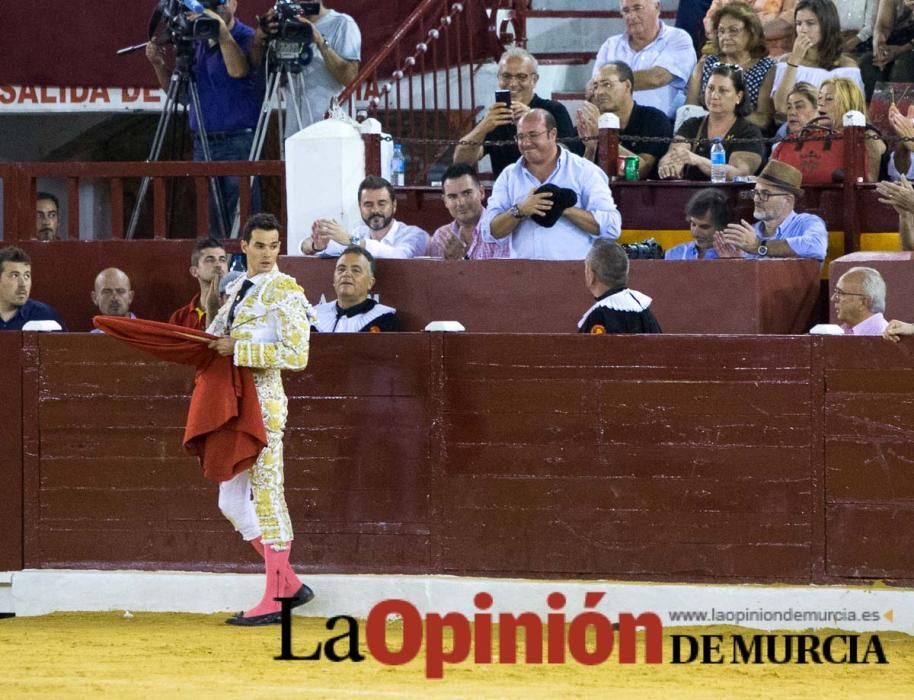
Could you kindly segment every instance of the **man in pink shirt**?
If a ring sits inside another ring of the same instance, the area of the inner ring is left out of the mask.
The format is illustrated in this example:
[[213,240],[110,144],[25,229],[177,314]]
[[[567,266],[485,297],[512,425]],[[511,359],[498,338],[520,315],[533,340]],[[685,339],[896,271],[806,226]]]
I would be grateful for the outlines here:
[[443,197],[445,206],[454,220],[436,230],[430,241],[428,253],[430,257],[442,258],[450,260],[474,260],[510,257],[510,250],[506,239],[493,243],[485,242],[479,232],[479,222],[484,210],[485,193],[473,166],[463,163],[455,163],[450,166],[444,174],[442,184]]
[[[739,0],[749,5],[755,12],[761,21],[770,56],[777,56],[785,53],[791,48],[793,36],[795,7],[797,0]],[[738,0],[713,0],[704,20],[705,35],[710,36],[712,28],[711,18],[720,8]]]
[[832,297],[834,304],[836,318],[847,335],[859,335],[882,336],[888,324],[883,315],[885,308],[886,286],[881,274],[875,269],[867,267],[853,267],[840,277],[835,285]]

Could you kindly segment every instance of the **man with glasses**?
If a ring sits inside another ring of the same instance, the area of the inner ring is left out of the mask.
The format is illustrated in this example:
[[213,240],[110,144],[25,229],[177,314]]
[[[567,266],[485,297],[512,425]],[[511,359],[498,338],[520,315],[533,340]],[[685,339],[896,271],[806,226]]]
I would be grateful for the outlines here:
[[634,87],[634,78],[631,68],[623,61],[612,61],[601,68],[591,84],[592,95],[576,113],[576,126],[580,138],[586,139],[584,157],[597,162],[597,138],[599,134],[599,116],[605,113],[615,114],[619,118],[620,141],[618,151],[620,157],[638,156],[638,166],[638,179],[656,178],[656,163],[666,153],[667,143],[635,140],[631,137],[650,137],[671,138],[673,134],[672,126],[665,114],[656,108],[637,104],[633,99]]
[[679,106],[684,103],[686,85],[697,61],[696,53],[690,36],[684,30],[669,26],[660,21],[661,0],[620,0],[621,11],[626,29],[624,33],[609,37],[598,51],[593,71],[593,78],[597,77],[601,68],[612,61],[622,61],[631,67],[634,77],[635,100],[638,104],[654,107],[664,112],[668,118],[672,118]]
[[885,281],[877,270],[869,267],[855,267],[842,274],[835,285],[832,297],[836,318],[847,335],[855,335],[878,336],[883,335],[888,325],[883,313],[885,309],[886,289]]
[[754,216],[758,221],[754,226],[744,220],[728,225],[722,233],[723,242],[734,246],[745,253],[744,257],[756,258],[777,257],[797,257],[812,258],[822,261],[827,257],[828,234],[824,221],[816,215],[794,211],[797,199],[802,195],[802,173],[792,166],[777,160],[770,160],[758,177],[753,194],[754,200]]
[[556,122],[550,112],[535,108],[519,120],[516,139],[523,158],[507,167],[494,183],[492,195],[480,226],[484,241],[492,243],[508,239],[510,257],[532,259],[583,260],[597,238],[616,239],[620,234],[621,218],[609,188],[607,175],[593,163],[558,146]]
[[[539,97],[534,92],[538,79],[538,65],[536,59],[524,49],[513,48],[503,53],[498,66],[498,82],[500,90],[509,90],[511,95],[510,107],[501,102],[492,104],[478,125],[460,140],[471,143],[456,146],[453,162],[475,165],[486,155],[490,155],[493,177],[497,178],[508,165],[516,161],[521,156],[518,148],[511,142],[517,133],[516,122],[533,109],[544,109],[552,115],[557,125],[559,138],[573,138],[576,134],[574,125],[566,109],[561,103]],[[579,155],[583,154],[583,144],[576,142],[568,146]],[[484,141],[508,141],[506,145],[482,145]]]

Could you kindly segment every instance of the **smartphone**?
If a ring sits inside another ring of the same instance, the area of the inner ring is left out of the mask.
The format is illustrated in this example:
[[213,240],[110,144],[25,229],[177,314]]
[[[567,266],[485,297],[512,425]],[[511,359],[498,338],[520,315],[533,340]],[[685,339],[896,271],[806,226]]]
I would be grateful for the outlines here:
[[511,95],[510,90],[495,90],[495,101],[502,103],[509,109],[511,108]]

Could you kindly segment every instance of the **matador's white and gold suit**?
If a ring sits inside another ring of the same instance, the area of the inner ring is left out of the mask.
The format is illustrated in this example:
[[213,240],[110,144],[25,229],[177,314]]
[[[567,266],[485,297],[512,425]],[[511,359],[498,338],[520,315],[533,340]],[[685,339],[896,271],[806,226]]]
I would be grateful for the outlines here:
[[[293,539],[293,532],[284,496],[283,451],[282,441],[287,415],[287,398],[282,385],[281,370],[303,370],[308,362],[310,327],[316,317],[301,288],[291,276],[280,273],[275,266],[272,271],[238,279],[227,288],[228,299],[206,331],[214,335],[230,335],[235,341],[234,364],[251,368],[269,443],[260,453],[253,467],[220,484],[219,508],[247,541],[260,536],[264,544],[282,547]],[[236,307],[230,323],[229,315],[238,294],[247,280],[253,283]]]

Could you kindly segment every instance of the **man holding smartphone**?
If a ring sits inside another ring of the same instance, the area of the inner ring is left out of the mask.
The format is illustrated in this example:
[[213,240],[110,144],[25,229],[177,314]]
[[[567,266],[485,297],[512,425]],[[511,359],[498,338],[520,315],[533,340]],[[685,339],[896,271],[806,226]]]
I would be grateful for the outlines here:
[[[493,177],[497,178],[506,167],[520,158],[520,152],[514,142],[517,133],[516,124],[525,115],[533,109],[543,109],[553,115],[557,126],[559,139],[576,137],[576,130],[569,114],[561,103],[539,97],[534,91],[538,78],[538,65],[536,59],[524,49],[512,48],[505,52],[500,59],[498,70],[499,91],[496,91],[496,100],[476,127],[461,139],[479,145],[458,145],[454,154],[454,162],[475,165],[487,154],[491,159]],[[567,147],[577,155],[583,155],[583,144],[578,141]],[[481,145],[485,141],[508,141],[512,143],[498,146]]]

